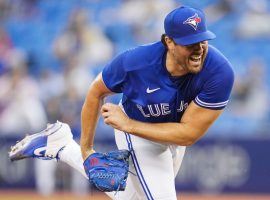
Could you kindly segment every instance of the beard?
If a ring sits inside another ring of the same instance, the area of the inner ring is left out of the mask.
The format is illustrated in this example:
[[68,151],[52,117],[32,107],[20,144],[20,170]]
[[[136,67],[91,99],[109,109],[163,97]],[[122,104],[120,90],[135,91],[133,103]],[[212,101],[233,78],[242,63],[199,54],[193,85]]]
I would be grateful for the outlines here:
[[203,55],[202,53],[201,58],[196,61],[193,60],[189,57],[187,62],[183,65],[182,65],[185,70],[189,73],[195,74],[199,73],[202,69],[205,61],[206,56],[208,52],[208,48],[206,48],[205,50],[204,48]]

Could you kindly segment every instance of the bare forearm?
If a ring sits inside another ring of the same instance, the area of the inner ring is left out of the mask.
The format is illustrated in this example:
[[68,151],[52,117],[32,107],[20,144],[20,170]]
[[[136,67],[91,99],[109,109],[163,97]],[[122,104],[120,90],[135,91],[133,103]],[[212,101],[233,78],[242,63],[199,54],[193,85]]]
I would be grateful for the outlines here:
[[198,139],[199,139],[198,135],[203,134],[201,130],[199,133],[196,129],[194,129],[183,123],[145,123],[133,120],[131,120],[129,124],[130,124],[129,129],[128,127],[127,132],[140,137],[157,142],[162,143],[175,144],[183,146],[188,146],[193,144]]
[[191,145],[197,141],[205,132],[210,125],[212,120],[207,120],[207,122],[201,123],[193,123],[186,117],[185,122],[184,120],[178,123],[146,123],[130,119],[122,110],[119,106],[112,104],[108,103],[103,105],[101,109],[101,113],[104,119],[104,122],[109,125],[116,129],[138,136],[155,142],[171,144],[176,144],[182,146],[187,146]]
[[94,143],[94,137],[97,123],[100,111],[100,108],[103,103],[104,97],[112,93],[105,85],[102,79],[102,77],[101,72],[92,83],[90,86],[89,90],[85,99],[84,106],[83,104],[81,115],[81,139],[80,141],[82,156],[84,160],[88,155],[94,153],[93,145]]
[[101,113],[104,119],[104,122],[109,125],[116,129],[147,139],[153,141],[161,143],[176,144],[182,146],[188,146],[193,144],[202,137],[207,130],[211,125],[218,117],[222,112],[222,110],[212,110],[203,108],[191,102],[182,117],[180,123],[146,123],[138,121],[133,120],[128,117],[119,106],[109,103],[104,104],[101,109]]
[[193,144],[203,136],[208,129],[214,122],[222,112],[222,110],[213,110],[202,108],[198,106],[192,102],[187,109],[182,117],[181,122],[177,123],[145,123],[133,120],[129,120],[128,126],[124,126],[127,131],[134,135],[148,139],[154,141],[162,143],[176,144],[182,146],[188,146]]
[[87,156],[93,148],[94,138],[96,126],[99,114],[100,107],[102,103],[102,99],[96,98],[97,97],[93,97],[86,100],[83,106],[81,114],[81,138],[80,142],[82,154],[84,159]]

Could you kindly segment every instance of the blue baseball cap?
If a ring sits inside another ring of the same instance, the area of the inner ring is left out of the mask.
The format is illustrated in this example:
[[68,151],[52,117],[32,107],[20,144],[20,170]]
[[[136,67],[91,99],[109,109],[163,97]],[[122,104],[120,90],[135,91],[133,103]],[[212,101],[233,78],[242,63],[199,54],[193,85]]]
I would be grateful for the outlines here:
[[184,45],[188,45],[208,40],[214,39],[217,36],[212,32],[208,30],[207,29],[205,15],[201,10],[186,6],[181,6],[170,12],[166,17],[164,21],[164,27],[166,35],[173,39],[177,44]]

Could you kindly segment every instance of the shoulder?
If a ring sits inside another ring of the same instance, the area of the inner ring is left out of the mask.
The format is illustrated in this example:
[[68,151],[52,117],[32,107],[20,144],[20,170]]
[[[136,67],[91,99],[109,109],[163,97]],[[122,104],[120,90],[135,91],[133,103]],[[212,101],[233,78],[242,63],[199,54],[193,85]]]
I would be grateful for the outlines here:
[[131,71],[146,67],[152,65],[158,64],[162,62],[162,58],[165,51],[165,48],[161,42],[155,42],[157,43],[153,43],[140,46],[130,49],[126,51],[122,54],[123,58],[123,65],[126,71]]
[[234,80],[234,73],[232,69],[232,66],[226,57],[219,51],[210,45],[208,54],[204,64],[203,70],[199,73],[198,78],[198,87],[200,88],[198,94],[195,99],[195,103],[200,106],[203,107],[216,110],[223,109],[227,105],[230,94],[233,86]]
[[216,48],[210,45],[209,44],[208,54],[205,61],[203,70],[203,74],[210,76],[217,75],[228,76],[233,78],[234,76],[233,68],[232,65],[226,57]]

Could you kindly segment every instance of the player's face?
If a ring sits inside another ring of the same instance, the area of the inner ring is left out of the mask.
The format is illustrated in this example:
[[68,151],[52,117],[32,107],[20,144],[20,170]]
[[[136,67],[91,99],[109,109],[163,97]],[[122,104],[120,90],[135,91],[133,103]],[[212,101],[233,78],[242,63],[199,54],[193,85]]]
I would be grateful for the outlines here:
[[203,66],[204,61],[207,54],[208,48],[208,42],[206,41],[202,41],[204,42],[201,42],[185,46],[179,45],[175,43],[171,46],[170,52],[175,63],[185,70],[188,73],[196,73],[200,72]]

